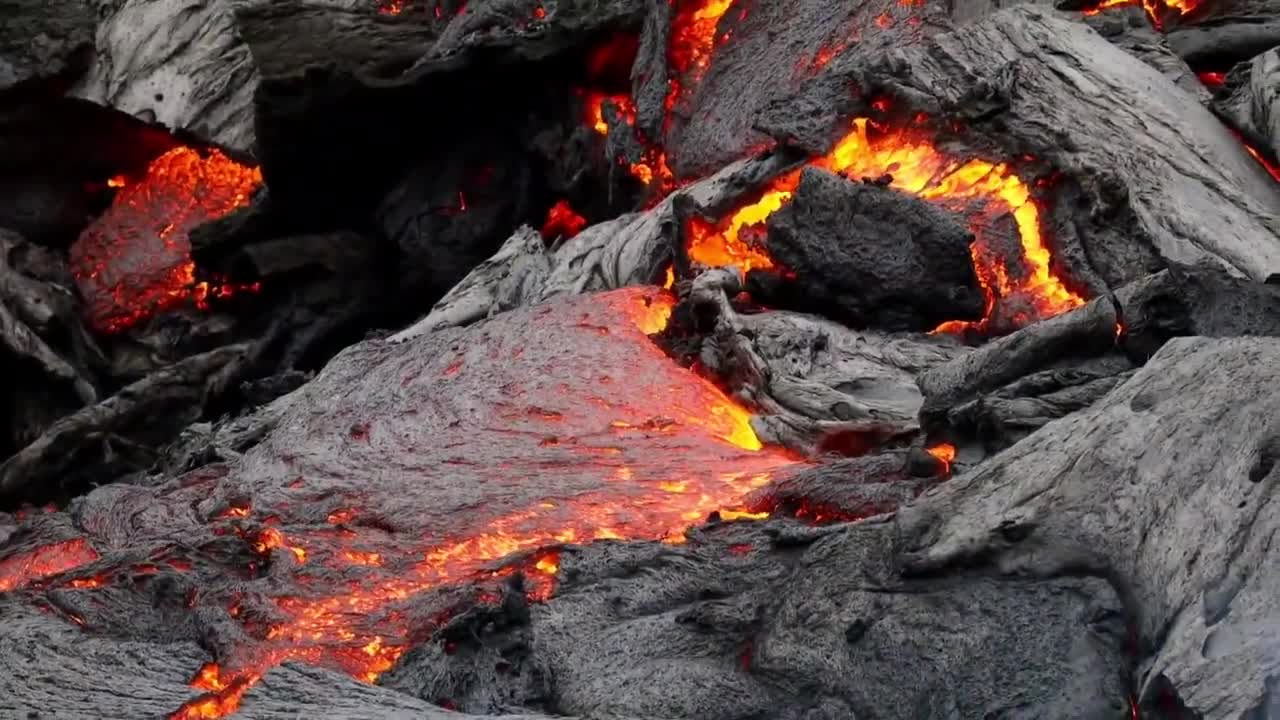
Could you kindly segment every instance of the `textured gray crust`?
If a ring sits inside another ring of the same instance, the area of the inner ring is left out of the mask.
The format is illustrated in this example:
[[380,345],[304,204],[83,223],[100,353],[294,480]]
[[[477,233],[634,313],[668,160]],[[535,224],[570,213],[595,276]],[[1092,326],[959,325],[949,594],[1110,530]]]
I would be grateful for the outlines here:
[[[922,3],[906,5],[895,0],[807,0],[798,2],[753,2],[724,14],[717,31],[718,38],[710,66],[700,79],[679,78],[688,95],[673,109],[671,123],[664,140],[670,166],[679,177],[702,177],[768,143],[769,138],[753,127],[762,108],[795,92],[821,71],[819,58],[825,51],[833,57],[852,47],[873,51],[914,45],[930,34],[951,28],[947,3]],[[643,118],[647,96],[635,97]],[[655,73],[652,65],[644,67],[646,72]]]
[[656,282],[670,262],[681,235],[676,210],[677,203],[688,203],[689,211],[717,215],[741,196],[762,185],[793,162],[782,153],[732,163],[714,175],[673,194],[647,212],[624,215],[588,228],[574,237],[549,249],[533,228],[520,228],[493,256],[481,263],[439,301],[426,317],[393,337],[402,341],[436,328],[466,325],[505,310],[534,303],[553,297]]
[[1229,92],[1215,100],[1213,104],[1214,109],[1252,141],[1274,158],[1280,153],[1280,47],[1256,56],[1246,63],[1233,69],[1228,78]]
[[925,46],[880,53],[853,52],[799,97],[771,106],[760,122],[768,132],[822,152],[835,136],[847,130],[847,115],[857,111],[858,99],[849,100],[849,86],[894,96],[908,109],[941,118],[958,117],[967,128],[955,145],[997,159],[1029,155],[1065,176],[1059,186],[1045,194],[1052,210],[1042,218],[1054,240],[1054,263],[1074,285],[1100,294],[1159,270],[1170,260],[1189,264],[1206,258],[1257,281],[1280,269],[1279,196],[1273,181],[1211,112],[1154,68],[1113,45],[1083,23],[1063,19],[1037,7],[1024,5],[999,11],[990,18],[929,40]]
[[86,633],[64,615],[38,610],[21,599],[0,597],[0,675],[0,716],[7,718],[49,718],[57,720],[79,720],[86,718],[152,719],[166,716],[194,694],[188,683],[192,667],[199,667],[207,655],[193,642],[159,643],[98,636]]
[[[519,703],[531,698],[550,711],[597,716],[628,714],[651,718],[822,720],[1001,716],[1021,718],[1127,718],[1121,604],[1106,583],[1097,579],[1001,580],[959,574],[930,580],[902,580],[892,562],[892,526],[874,522],[819,531],[775,522],[714,524],[692,533],[686,545],[600,543],[567,550],[561,559],[562,584],[553,600],[531,608],[528,622],[477,622],[458,632],[448,654],[443,640],[423,645],[383,680],[389,686],[427,698],[450,692],[463,710],[484,711],[498,694]],[[498,657],[509,659],[503,672],[492,669]],[[466,692],[458,693],[461,678],[468,678]]]
[[761,411],[751,422],[763,442],[785,446],[809,455],[835,450],[864,452],[887,441],[908,436],[917,430],[922,397],[916,386],[918,374],[963,356],[967,350],[949,337],[853,331],[835,322],[788,312],[738,314],[728,300],[741,290],[740,276],[735,268],[718,268],[697,276],[687,290],[690,312],[708,329],[699,349],[699,361],[716,372],[736,395]]
[[[154,447],[169,442],[182,427],[198,418],[202,411],[207,386],[211,377],[243,355],[245,346],[229,345],[184,360],[156,371],[96,404],[87,406],[54,422],[28,445],[0,463],[0,498],[29,493],[46,496],[61,486],[76,488],[83,485],[71,479],[80,465],[92,472],[96,466],[109,464],[114,454],[128,455],[137,450],[148,452]],[[95,452],[106,456],[99,462],[79,454]],[[165,416],[166,422],[155,422]]]
[[97,52],[89,72],[73,90],[74,95],[176,128],[192,129],[214,142],[246,152],[253,148],[252,96],[258,77],[247,48],[236,35],[234,9],[250,3],[244,0],[92,0],[102,18],[96,33]]
[[26,83],[57,79],[71,81],[86,68],[94,46],[93,39],[96,17],[87,0],[67,0],[63,2],[47,2],[43,0],[3,0],[0,4],[0,72],[0,92]]
[[1272,555],[1280,518],[1274,499],[1280,479],[1280,419],[1274,369],[1280,358],[1280,340],[1265,338],[1178,338],[1168,343],[1135,376],[1092,407],[1053,422],[977,468],[926,494],[922,500],[898,512],[900,558],[907,573],[937,573],[974,565],[1020,576],[1080,573],[1108,577],[1117,586],[1137,627],[1140,702],[1153,707],[1167,685],[1182,704],[1205,719],[1250,717],[1268,707],[1267,691],[1280,669],[1280,573]]

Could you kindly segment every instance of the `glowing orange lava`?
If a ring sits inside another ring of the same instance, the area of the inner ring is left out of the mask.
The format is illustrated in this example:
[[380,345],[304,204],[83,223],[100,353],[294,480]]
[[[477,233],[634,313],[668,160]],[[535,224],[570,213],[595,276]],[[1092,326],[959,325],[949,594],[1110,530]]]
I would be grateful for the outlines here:
[[717,40],[716,32],[720,20],[733,5],[733,0],[686,0],[675,4],[668,50],[668,90],[665,105],[670,123],[670,111],[683,101],[691,89],[701,78],[709,66]]
[[1184,16],[1195,10],[1202,4],[1203,0],[1100,0],[1102,1],[1084,10],[1084,15],[1095,15],[1109,8],[1125,6],[1141,6],[1158,30],[1163,30],[1163,22],[1161,18],[1167,13],[1176,11],[1179,16]]
[[407,0],[383,0],[378,7],[378,12],[387,15],[395,16],[401,14],[405,9],[407,5]]
[[[962,213],[977,205],[984,220],[992,220],[1010,212],[1016,223],[1023,252],[1024,278],[1011,273],[1003,257],[984,242],[986,222],[974,222],[973,229],[977,238],[971,248],[974,265],[987,297],[987,308],[982,325],[989,322],[998,301],[1016,296],[1027,299],[1031,307],[1010,311],[1009,320],[1020,326],[1083,305],[1083,299],[1064,285],[1050,270],[1051,256],[1042,236],[1038,208],[1027,185],[1006,165],[974,159],[965,161],[949,158],[927,140],[907,131],[891,131],[874,125],[866,117],[853,120],[853,129],[825,156],[813,160],[808,164],[854,178],[892,176],[891,186]],[[757,201],[743,207],[717,225],[694,221],[688,229],[689,258],[706,266],[736,265],[743,271],[774,266],[758,239],[764,220],[790,200],[800,178],[800,169],[779,178]],[[941,331],[957,331],[974,324],[954,321],[937,328]]]
[[253,192],[263,183],[258,168],[242,165],[214,149],[204,156],[189,147],[176,147],[152,161],[143,180],[123,183],[110,208],[83,232],[70,249],[69,259],[78,287],[85,300],[87,321],[94,330],[107,333],[120,331],[162,311],[190,303],[202,306],[212,297],[225,297],[238,291],[255,290],[257,285],[237,286],[197,282],[188,233],[198,225],[247,205]]
[[[246,691],[269,669],[287,660],[322,665],[370,682],[392,667],[410,644],[411,626],[404,608],[416,595],[444,584],[512,574],[511,565],[495,571],[492,564],[516,552],[530,552],[518,565],[526,577],[526,595],[534,600],[550,597],[561,561],[553,545],[611,539],[667,539],[678,542],[686,527],[722,510],[721,518],[762,516],[743,506],[745,497],[768,483],[772,472],[798,462],[787,453],[763,447],[750,426],[750,413],[710,383],[673,363],[646,335],[663,329],[676,300],[670,293],[653,288],[632,288],[568,300],[574,307],[550,316],[538,328],[548,347],[519,344],[520,356],[502,360],[536,395],[538,405],[511,411],[502,438],[529,437],[536,449],[505,448],[519,466],[496,468],[503,479],[574,466],[591,483],[566,491],[562,475],[551,484],[560,494],[474,522],[469,530],[416,547],[403,537],[359,529],[360,510],[342,508],[315,529],[281,531],[273,527],[245,537],[258,552],[282,554],[299,573],[304,566],[330,566],[349,582],[312,593],[271,597],[284,619],[256,631],[258,645],[200,668],[190,684],[204,693],[173,713],[174,718],[215,718],[234,712]],[[487,372],[445,357],[430,361],[444,391],[468,372],[483,373],[486,383],[504,383]],[[643,391],[621,395],[598,390],[624,381]],[[567,384],[580,368],[589,368],[576,385]],[[253,521],[254,507],[249,518],[227,517],[226,523]],[[564,359],[566,343],[576,349],[572,358]],[[578,396],[577,387],[590,388],[590,396]]]
[[83,539],[78,538],[44,546],[0,560],[0,592],[6,592],[21,588],[41,578],[63,572],[96,561],[99,557],[98,553]]
[[566,238],[572,238],[588,225],[587,220],[573,210],[568,201],[561,199],[549,211],[541,231],[544,238],[549,240],[561,237]]
[[956,449],[953,444],[943,443],[938,445],[926,448],[926,452],[933,456],[944,464],[948,473],[956,456]]

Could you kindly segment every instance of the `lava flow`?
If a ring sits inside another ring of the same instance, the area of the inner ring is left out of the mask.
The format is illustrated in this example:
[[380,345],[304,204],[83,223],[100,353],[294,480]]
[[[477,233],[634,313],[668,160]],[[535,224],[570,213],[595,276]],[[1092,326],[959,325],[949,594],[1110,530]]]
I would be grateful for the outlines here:
[[1175,12],[1180,16],[1184,16],[1192,12],[1202,4],[1203,0],[1103,0],[1083,11],[1087,15],[1095,15],[1107,9],[1122,6],[1141,6],[1151,20],[1156,30],[1163,30],[1163,17],[1170,12]]
[[[1027,185],[1008,166],[975,159],[964,161],[948,157],[926,139],[913,132],[887,130],[865,118],[854,119],[852,129],[826,156],[814,159],[808,164],[853,178],[892,176],[892,186],[961,213],[970,213],[976,204],[981,217],[971,224],[976,238],[970,249],[974,265],[987,298],[987,307],[978,329],[988,327],[995,313],[1005,312],[1002,318],[1020,327],[1084,304],[1081,297],[1066,287],[1050,268],[1051,255],[1042,235],[1038,208]],[[736,265],[742,271],[773,267],[773,261],[754,239],[769,216],[788,202],[799,183],[801,169],[777,178],[758,201],[742,207],[717,225],[694,220],[688,229],[689,258],[706,266]],[[1010,212],[1016,222],[1026,273],[1011,273],[1004,257],[984,238],[992,220]],[[1027,308],[1013,309],[1000,307],[1001,301],[1015,297],[1025,299]],[[958,331],[976,324],[956,321],[942,324],[937,331]]]
[[188,147],[176,147],[151,162],[144,177],[135,182],[127,178],[113,178],[110,184],[119,189],[111,207],[82,233],[70,249],[69,259],[76,282],[86,304],[86,320],[94,330],[105,333],[121,331],[161,311],[190,303],[202,306],[211,295],[221,297],[257,286],[235,286],[197,281],[188,234],[194,227],[247,205],[253,192],[263,183],[259,169],[240,164],[215,149],[204,155]]
[[[340,400],[332,406],[348,439],[339,459],[344,475],[326,472],[324,498],[332,498],[343,480],[359,507],[334,510],[321,528],[311,519],[294,526],[290,506],[236,506],[216,514],[215,522],[236,524],[277,518],[266,530],[243,534],[248,546],[277,565],[263,590],[281,620],[264,627],[245,625],[257,642],[200,669],[191,684],[205,693],[174,713],[177,718],[217,718],[236,710],[244,693],[271,668],[287,660],[322,665],[370,682],[394,665],[421,627],[412,626],[408,609],[416,596],[445,584],[495,577],[494,563],[520,550],[533,553],[520,562],[532,599],[548,597],[558,564],[554,544],[610,539],[660,539],[680,543],[685,529],[718,511],[723,519],[764,514],[742,504],[749,494],[768,483],[772,472],[799,462],[787,452],[763,447],[750,426],[748,413],[709,382],[675,364],[646,336],[664,328],[676,301],[670,293],[652,288],[631,288],[602,294],[581,296],[506,314],[494,331],[477,332],[453,354],[427,358],[420,351],[389,360],[402,382],[377,381],[378,388],[397,387],[398,403],[377,405],[378,420],[353,425]],[[391,533],[361,523],[372,505],[391,508],[423,530]],[[277,482],[303,504],[309,477],[323,472],[297,460]],[[406,473],[382,472],[372,485],[354,469],[385,465],[390,457],[414,458]],[[282,438],[279,442],[307,458],[306,440]],[[408,428],[423,433],[424,445],[404,446]],[[296,573],[292,591],[281,590],[282,571]],[[308,433],[327,436],[313,418]],[[352,387],[353,396],[367,397],[368,388]]]

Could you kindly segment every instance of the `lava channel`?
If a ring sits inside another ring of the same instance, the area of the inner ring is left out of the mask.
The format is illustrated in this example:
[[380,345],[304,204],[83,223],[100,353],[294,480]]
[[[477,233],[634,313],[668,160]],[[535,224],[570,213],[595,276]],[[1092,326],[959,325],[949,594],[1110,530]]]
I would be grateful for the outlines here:
[[[807,163],[854,179],[892,175],[892,186],[970,217],[975,240],[971,247],[973,263],[988,302],[981,322],[951,321],[940,326],[935,332],[956,332],[971,328],[980,330],[1011,325],[1020,327],[1082,305],[1083,298],[1065,286],[1050,268],[1051,255],[1043,237],[1039,210],[1026,183],[1007,166],[978,159],[961,160],[947,156],[920,134],[909,130],[888,130],[865,118],[856,118],[851,129],[828,154]],[[694,219],[686,231],[690,260],[712,267],[735,265],[743,272],[774,267],[773,259],[750,236],[777,210],[789,202],[800,180],[800,169],[777,178],[758,200],[738,209],[716,225]],[[996,219],[1011,212],[1017,226],[1026,271],[1015,274],[987,236]]]
[[236,286],[197,280],[188,235],[194,227],[247,205],[253,192],[263,183],[259,169],[238,163],[215,149],[203,155],[192,148],[176,147],[150,162],[145,176],[135,182],[128,178],[112,178],[108,185],[120,188],[109,209],[82,232],[69,251],[70,266],[85,304],[86,323],[98,333],[117,333],[165,310],[187,304],[204,306],[210,297],[222,297],[241,290],[255,290],[257,285]]
[[[344,397],[326,399],[324,412],[281,427],[284,434],[263,444],[290,455],[284,463],[249,460],[242,472],[258,489],[258,500],[217,512],[210,522],[247,527],[271,518],[264,530],[241,530],[250,548],[270,558],[272,576],[257,586],[281,621],[244,627],[257,640],[200,669],[191,684],[205,692],[174,713],[173,718],[216,718],[235,711],[243,695],[269,669],[288,660],[323,665],[371,682],[392,666],[411,643],[410,603],[423,592],[449,584],[493,577],[495,562],[517,551],[534,552],[523,564],[534,599],[546,597],[559,563],[551,545],[607,539],[658,539],[682,543],[684,530],[716,511],[724,518],[765,516],[767,509],[743,506],[744,498],[769,482],[772,473],[801,462],[786,452],[763,447],[749,424],[749,413],[709,382],[672,362],[646,335],[664,328],[674,305],[673,295],[658,288],[631,288],[512,311],[472,328],[440,353],[403,345],[340,383]],[[316,503],[344,497],[350,505],[329,511],[328,522],[315,526]],[[207,498],[216,492],[192,486],[174,491]],[[242,581],[235,597],[201,601],[234,604],[248,590]],[[397,517],[397,530],[363,519]],[[227,586],[226,579],[207,578],[200,587]],[[232,612],[236,617],[264,617],[262,612]],[[167,501],[186,506],[193,499],[174,497]],[[312,484],[321,495],[308,499]]]

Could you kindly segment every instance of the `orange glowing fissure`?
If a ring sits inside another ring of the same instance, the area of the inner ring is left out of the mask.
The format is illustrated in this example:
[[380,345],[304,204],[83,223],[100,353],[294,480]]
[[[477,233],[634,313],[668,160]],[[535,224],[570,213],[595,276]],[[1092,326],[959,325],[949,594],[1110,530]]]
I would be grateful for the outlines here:
[[1166,13],[1175,12],[1180,16],[1184,16],[1192,12],[1202,4],[1203,0],[1100,0],[1102,1],[1084,10],[1084,15],[1094,15],[1110,8],[1125,6],[1141,6],[1158,30],[1163,29],[1163,23],[1161,19]]
[[[294,563],[335,562],[338,569],[362,566],[376,571],[341,595],[274,598],[287,620],[267,628],[261,646],[221,663],[207,663],[190,683],[204,693],[173,713],[171,718],[219,718],[235,712],[245,694],[270,668],[290,660],[338,668],[369,683],[391,668],[409,646],[407,620],[397,611],[398,603],[439,585],[509,575],[516,567],[492,570],[494,563],[514,553],[533,553],[517,565],[526,575],[526,592],[533,601],[549,598],[561,563],[553,545],[611,539],[649,539],[681,544],[685,529],[717,511],[723,520],[764,518],[769,508],[743,506],[745,497],[768,483],[773,471],[799,462],[791,453],[763,446],[750,425],[750,413],[709,382],[686,370],[673,367],[669,388],[651,387],[662,417],[642,424],[614,419],[608,430],[621,441],[647,443],[644,438],[693,431],[717,444],[727,470],[692,474],[685,479],[655,481],[653,490],[633,511],[619,511],[617,499],[608,488],[508,513],[487,524],[483,532],[435,545],[405,567],[376,553],[351,549],[325,555],[325,544],[332,545],[334,530],[318,531],[315,537],[291,537],[272,527],[250,539],[252,548],[264,554],[283,549],[271,557]],[[634,342],[636,351],[654,356],[645,363],[671,362],[646,336],[665,329],[676,300],[671,293],[653,288],[632,288],[597,296],[626,327],[611,328],[609,342]],[[638,483],[629,465],[614,467],[612,481]],[[355,514],[345,510],[332,513],[327,519],[340,530]],[[248,509],[235,507],[221,514],[229,522],[241,521]],[[572,524],[548,522],[551,517],[572,519]],[[548,418],[568,422],[555,412]]]
[[[1028,300],[1029,309],[1015,311],[1010,319],[1020,326],[1083,305],[1083,298],[1066,287],[1050,268],[1051,255],[1042,235],[1039,211],[1027,185],[1006,165],[975,159],[963,161],[947,157],[927,140],[909,131],[894,131],[882,128],[866,118],[854,119],[851,131],[825,156],[810,161],[809,166],[822,168],[854,179],[892,175],[891,186],[962,213],[977,204],[985,221],[1010,212],[1017,226],[1026,273],[1011,273],[1003,257],[984,241],[986,222],[973,223],[976,240],[970,247],[974,265],[988,302],[985,315],[979,323],[956,321],[945,323],[935,331],[952,332],[988,323],[998,300],[1017,296]],[[753,237],[758,236],[767,217],[789,202],[799,183],[801,169],[776,179],[757,201],[741,208],[717,225],[694,221],[688,231],[689,259],[707,266],[736,266],[743,272],[774,267],[774,262]]]

